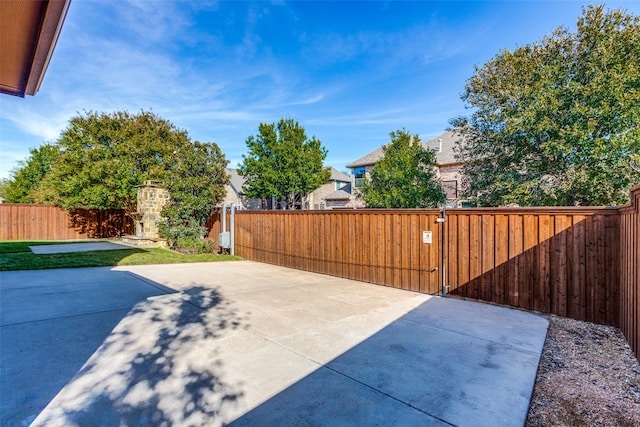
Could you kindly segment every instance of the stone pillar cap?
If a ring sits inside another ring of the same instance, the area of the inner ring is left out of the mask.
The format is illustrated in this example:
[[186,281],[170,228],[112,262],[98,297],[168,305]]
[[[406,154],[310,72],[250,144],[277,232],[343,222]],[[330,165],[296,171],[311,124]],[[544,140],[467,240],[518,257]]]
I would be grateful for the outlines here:
[[162,183],[161,181],[149,180],[145,180],[143,183],[143,184],[137,186],[137,187],[150,186],[157,187],[162,185]]

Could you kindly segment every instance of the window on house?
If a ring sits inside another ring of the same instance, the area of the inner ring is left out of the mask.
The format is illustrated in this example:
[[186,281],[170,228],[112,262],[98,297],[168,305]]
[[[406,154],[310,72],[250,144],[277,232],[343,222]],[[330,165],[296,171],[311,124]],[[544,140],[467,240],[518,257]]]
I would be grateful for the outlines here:
[[356,187],[360,187],[363,185],[367,170],[367,169],[368,168],[364,167],[353,168],[353,174],[355,179],[354,182],[354,186]]
[[457,199],[458,197],[458,187],[456,179],[451,181],[443,181],[443,187],[446,197],[446,199]]

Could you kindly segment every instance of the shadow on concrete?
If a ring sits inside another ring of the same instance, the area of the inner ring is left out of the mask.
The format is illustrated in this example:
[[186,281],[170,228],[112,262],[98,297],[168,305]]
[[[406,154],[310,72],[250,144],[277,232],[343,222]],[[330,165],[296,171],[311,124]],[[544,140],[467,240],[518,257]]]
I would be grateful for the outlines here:
[[232,404],[243,394],[222,379],[222,363],[216,356],[216,350],[206,343],[219,337],[228,329],[237,328],[240,324],[233,311],[225,303],[216,290],[193,285],[181,293],[152,298],[137,305],[120,323],[64,391],[64,407],[56,407],[55,403],[43,419],[38,419],[34,425],[46,425],[51,421],[89,425],[204,425],[221,411],[223,406]]
[[263,403],[231,422],[231,426],[278,425],[366,425],[477,426],[524,425],[535,378],[540,354],[546,333],[547,321],[541,317],[519,311],[454,299],[432,298],[419,306]]
[[[319,300],[322,310],[312,306],[299,310],[300,297],[313,300],[312,294],[293,287],[252,299],[261,307],[273,300],[280,309],[272,316],[257,317],[249,313],[257,306],[223,297],[224,284],[207,283],[206,274],[197,279],[177,280],[180,293],[133,273],[104,269],[57,270],[10,276],[8,287],[19,293],[22,281],[33,284],[21,292],[30,292],[28,301],[39,307],[55,306],[44,317],[40,311],[2,328],[3,425],[89,425],[217,426],[230,422],[235,425],[475,425],[523,425],[548,322],[544,318],[520,311],[455,299],[433,297],[416,301],[397,300],[399,307],[365,303],[370,298],[354,290],[352,307],[344,307],[331,298]],[[33,414],[48,406],[35,418],[19,413],[9,420],[5,416],[5,389],[22,391],[22,399],[11,400],[20,408],[34,400],[19,374],[30,374],[35,385],[56,377],[64,382],[46,390],[53,393]],[[46,360],[39,371],[27,361],[13,374],[5,376],[5,369],[22,356],[14,349],[5,357],[5,342],[16,343],[20,336],[30,336],[35,349],[49,334],[51,359],[42,349],[37,357]],[[77,348],[89,353],[79,364],[65,365],[64,357]],[[94,325],[102,336],[83,341],[79,336],[92,331]],[[306,325],[291,331],[276,326],[296,322]],[[67,367],[64,375],[56,374],[57,362]],[[107,312],[109,322],[96,321]],[[249,316],[261,322],[249,325]],[[54,300],[73,304],[53,305]],[[243,307],[247,314],[239,314],[237,307]]]
[[[215,348],[206,343],[240,326],[241,319],[216,290],[194,284],[180,293],[129,272],[111,271],[107,269],[80,269],[75,272],[94,273],[95,286],[85,283],[59,283],[59,293],[55,292],[56,286],[49,283],[44,296],[38,293],[38,286],[21,290],[43,304],[44,313],[2,327],[2,381],[3,397],[1,425],[104,425],[202,425],[204,420],[215,416],[223,406],[233,403],[241,394],[221,377],[221,361],[216,357]],[[22,354],[34,350],[38,353],[25,362],[12,365]],[[21,377],[30,377],[30,381],[22,382]],[[43,339],[49,343],[39,348]],[[36,416],[47,405],[46,409]]]

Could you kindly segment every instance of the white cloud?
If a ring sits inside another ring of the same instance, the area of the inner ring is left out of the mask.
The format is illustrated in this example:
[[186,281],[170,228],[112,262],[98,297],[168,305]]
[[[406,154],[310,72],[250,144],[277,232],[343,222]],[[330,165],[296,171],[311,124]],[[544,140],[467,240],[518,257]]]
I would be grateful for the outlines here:
[[313,40],[304,51],[305,56],[308,60],[321,66],[350,61],[358,62],[365,61],[360,65],[368,67],[375,64],[377,74],[381,68],[396,67],[405,67],[412,63],[421,66],[457,55],[468,43],[462,37],[461,33],[453,31],[436,23],[432,23],[428,25],[418,25],[393,32],[364,31],[348,34],[329,33],[324,35],[316,35]]
[[320,93],[301,99],[297,100],[293,100],[289,102],[289,105],[308,105],[317,103],[325,99],[325,94],[321,93]]
[[[425,71],[430,62],[465,49],[465,40],[444,25],[433,23],[417,25],[391,32],[365,30],[342,34],[316,32],[294,15],[301,6],[284,3],[274,10],[273,3],[242,4],[201,2],[132,1],[128,2],[79,2],[73,4],[40,92],[35,98],[2,103],[2,118],[40,142],[56,140],[70,118],[87,110],[110,112],[117,110],[151,110],[189,132],[193,139],[218,142],[230,159],[238,160],[245,150],[244,139],[257,131],[258,123],[276,121],[283,117],[291,117],[299,121],[321,140],[335,143],[336,161],[350,157],[339,153],[355,141],[385,139],[390,131],[405,125],[411,132],[428,132],[439,121],[446,125],[448,107],[428,105],[434,98],[427,88],[402,86],[403,94],[395,88],[405,79],[400,73]],[[269,45],[267,40],[280,40],[280,36],[294,39],[288,52]],[[274,36],[261,32],[264,24],[280,26],[290,34]],[[6,140],[3,134],[2,143],[20,143]]]

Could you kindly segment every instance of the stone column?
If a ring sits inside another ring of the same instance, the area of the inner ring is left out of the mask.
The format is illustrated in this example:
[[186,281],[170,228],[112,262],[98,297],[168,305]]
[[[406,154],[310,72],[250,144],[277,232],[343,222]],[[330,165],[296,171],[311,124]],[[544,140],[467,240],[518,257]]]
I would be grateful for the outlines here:
[[157,223],[161,218],[160,213],[163,207],[169,200],[169,191],[159,186],[160,182],[150,181],[145,181],[142,185],[138,186],[137,196],[138,218],[136,229],[138,237],[146,239],[159,239]]

